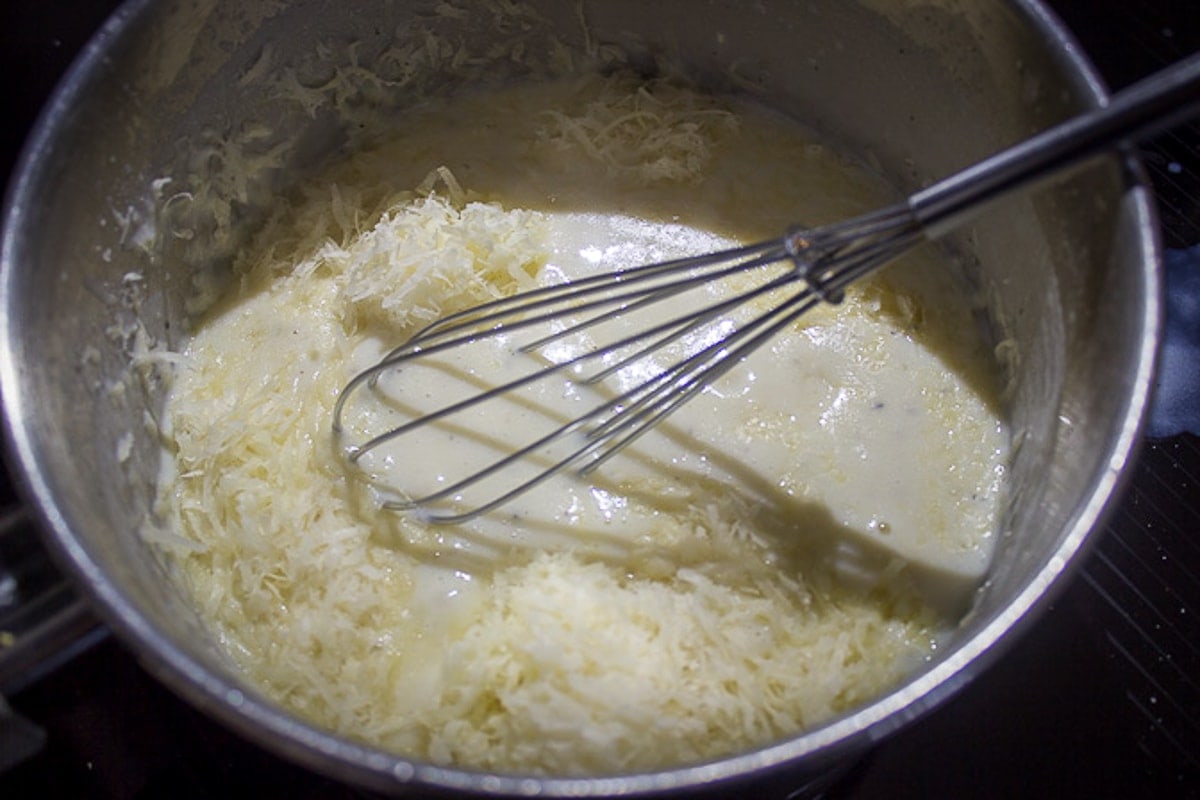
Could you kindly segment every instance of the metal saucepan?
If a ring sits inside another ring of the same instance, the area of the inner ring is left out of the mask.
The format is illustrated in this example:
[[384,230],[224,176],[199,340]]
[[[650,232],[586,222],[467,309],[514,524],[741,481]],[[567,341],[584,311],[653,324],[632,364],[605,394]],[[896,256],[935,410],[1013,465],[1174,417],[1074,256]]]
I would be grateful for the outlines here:
[[[83,588],[101,616],[152,672],[193,703],[275,752],[339,778],[387,792],[421,788],[526,795],[592,795],[676,790],[785,776],[789,786],[803,785],[942,701],[999,654],[1060,584],[1113,500],[1140,432],[1160,325],[1159,255],[1148,192],[1131,157],[1106,158],[1037,194],[1003,201],[950,242],[992,301],[991,317],[1020,352],[1008,397],[1017,447],[995,565],[959,635],[933,662],[886,696],[815,730],[746,754],[654,774],[575,780],[483,775],[430,766],[331,736],[273,706],[229,665],[138,531],[149,510],[158,453],[144,420],[161,406],[161,386],[130,376],[128,349],[140,334],[173,342],[198,282],[219,282],[231,255],[278,191],[355,137],[357,125],[381,109],[394,113],[426,92],[445,92],[518,73],[548,56],[555,40],[578,52],[615,42],[646,63],[663,54],[680,60],[703,81],[756,94],[862,155],[907,192],[1105,98],[1103,88],[1059,24],[1034,0],[883,2],[876,0],[706,0],[616,0],[576,3],[530,0],[520,25],[497,24],[498,3],[457,0],[475,13],[442,15],[433,1],[359,3],[132,0],[110,20],[68,74],[33,134],[9,192],[4,231],[0,344],[4,407],[12,454],[54,553]],[[334,66],[351,58],[368,67],[385,47],[418,42],[429,27],[474,54],[519,31],[522,56],[455,72],[415,49],[405,69],[333,91],[328,80]],[[296,66],[305,102],[271,82],[271,66]]]

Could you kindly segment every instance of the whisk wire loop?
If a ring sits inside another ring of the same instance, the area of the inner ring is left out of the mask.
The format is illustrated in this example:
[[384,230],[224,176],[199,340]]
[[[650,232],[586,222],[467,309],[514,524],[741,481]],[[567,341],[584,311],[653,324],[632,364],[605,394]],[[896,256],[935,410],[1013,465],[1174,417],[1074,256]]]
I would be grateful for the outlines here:
[[[805,285],[788,300],[773,307],[727,337],[672,365],[657,375],[562,425],[544,436],[448,486],[416,498],[386,501],[383,507],[392,510],[413,510],[436,505],[538,453],[549,445],[567,441],[573,434],[583,431],[577,446],[535,475],[488,501],[460,513],[441,512],[425,514],[430,521],[452,524],[463,522],[496,509],[562,471],[580,465],[575,473],[585,477],[639,438],[776,334],[820,302],[820,298]],[[798,276],[790,274],[769,283],[773,289],[796,281]],[[744,297],[762,295],[766,287],[758,287]],[[432,421],[434,415],[427,415],[414,422],[425,424]],[[510,390],[505,387],[494,391],[500,395]],[[581,358],[593,358],[597,353],[590,353]]]
[[[577,315],[609,309],[564,326],[516,349],[523,353],[535,352],[552,343],[712,281],[779,262],[784,252],[779,242],[770,242],[701,258],[687,258],[637,268],[632,279],[625,272],[589,279],[501,299],[434,322],[352,379],[339,396],[334,407],[333,428],[336,437],[343,435],[345,407],[352,395],[364,387],[373,388],[381,373],[401,369],[408,363],[480,341],[563,319],[565,314]],[[664,348],[692,329],[791,280],[786,276],[736,296],[643,329],[598,350],[548,364],[544,368],[459,401],[392,428],[360,444],[347,446],[343,451],[352,464],[372,450],[419,427],[454,415],[531,383],[639,344],[649,337],[660,336],[656,341],[640,347],[606,368],[580,380],[596,385],[621,369]],[[613,286],[627,287],[634,283],[660,279],[665,275],[673,279],[650,288],[611,294]],[[697,276],[695,269],[723,265],[722,269]],[[522,297],[530,299],[526,305],[512,302]]]
[[[335,438],[351,465],[382,444],[556,375],[573,385],[596,386],[651,364],[654,371],[627,389],[618,389],[583,414],[555,423],[551,431],[437,490],[384,502],[386,508],[419,510],[432,522],[460,523],[490,511],[570,467],[586,475],[640,437],[817,304],[839,302],[848,286],[924,241],[941,236],[996,197],[1030,185],[1130,137],[1149,135],[1200,111],[1200,54],[1195,54],[1112,97],[1109,103],[1051,128],[921,190],[902,203],[848,221],[809,230],[796,229],[775,240],[710,255],[685,258],[602,274],[505,298],[437,320],[348,383],[335,403],[333,422]],[[550,331],[515,349],[542,365],[527,374],[397,425],[358,444],[345,444],[347,404],[362,391],[378,392],[382,375],[406,370],[424,358],[543,325]],[[555,360],[546,354],[553,344],[586,339],[597,330],[695,290],[776,264],[783,271],[751,288],[736,286],[729,297],[711,296],[696,309],[662,322],[655,320],[606,344],[585,347],[582,353]],[[492,490],[489,481],[532,459],[534,474]],[[693,348],[667,367],[655,366],[650,356],[666,353],[678,343]],[[468,500],[465,494],[480,488],[489,497],[481,503]],[[584,364],[601,362],[600,370],[582,376]],[[764,300],[770,306],[763,312],[751,308]],[[749,320],[734,316],[751,309]]]
[[[774,267],[777,274],[734,292],[563,360],[546,359],[538,369],[397,424],[359,444],[344,446],[345,457],[352,464],[383,444],[556,375],[573,384],[596,385],[742,308],[771,297],[769,307],[628,389],[602,401],[588,411],[434,491],[382,502],[388,510],[422,509],[433,522],[458,523],[495,509],[557,474],[573,467],[581,477],[594,471],[717,380],[772,337],[820,302],[838,302],[847,285],[889,251],[897,234],[905,241],[917,227],[903,204],[850,223],[791,233],[781,239],[699,257],[680,259],[589,278],[501,299],[433,323],[348,383],[334,409],[334,431],[341,437],[346,404],[355,392],[373,389],[381,374],[400,371],[422,359],[492,338],[549,325],[552,330],[514,348],[514,353],[539,353],[546,347],[687,292],[760,269]],[[428,511],[520,464],[539,456],[549,462],[532,476],[463,511]],[[603,365],[589,374],[581,369],[594,361]],[[784,299],[771,298],[788,287],[796,288]],[[863,230],[876,239],[863,244]],[[909,224],[897,226],[897,218],[907,218]]]

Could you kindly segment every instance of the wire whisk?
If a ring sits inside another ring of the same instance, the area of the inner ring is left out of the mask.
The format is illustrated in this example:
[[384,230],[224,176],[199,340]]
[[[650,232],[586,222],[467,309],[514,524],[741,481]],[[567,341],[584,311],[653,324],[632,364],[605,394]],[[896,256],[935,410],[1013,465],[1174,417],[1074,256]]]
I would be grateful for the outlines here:
[[[597,275],[500,299],[438,320],[356,376],[343,389],[332,412],[335,443],[346,460],[382,488],[384,509],[416,511],[431,522],[461,523],[496,509],[564,471],[589,476],[819,303],[839,303],[847,287],[925,241],[942,236],[993,199],[1059,172],[1128,138],[1163,130],[1200,110],[1200,57],[1199,53],[1115,95],[1107,105],[1064,122],[945,179],[895,205],[847,221],[809,230],[793,229],[777,240]],[[388,470],[398,458],[413,462],[407,474],[420,475],[426,462],[443,458],[450,440],[474,444],[451,478],[439,471],[431,486],[426,475],[406,486],[395,485]],[[457,387],[431,409],[423,402],[423,387],[430,376]],[[496,380],[480,373],[476,365],[508,358],[518,359],[521,368]],[[545,427],[526,441],[514,437],[516,414],[537,415]],[[356,399],[369,392],[378,408],[365,416],[356,410]],[[522,394],[541,384],[540,394]],[[474,360],[460,357],[475,348]],[[425,438],[435,428],[442,438]]]

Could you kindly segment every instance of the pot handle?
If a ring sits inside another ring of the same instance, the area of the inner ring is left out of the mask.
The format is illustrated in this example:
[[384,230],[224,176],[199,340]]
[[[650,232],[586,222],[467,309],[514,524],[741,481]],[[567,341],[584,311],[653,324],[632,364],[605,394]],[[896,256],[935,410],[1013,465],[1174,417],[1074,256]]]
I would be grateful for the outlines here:
[[104,638],[107,632],[69,581],[54,567],[41,543],[36,525],[25,508],[9,508],[0,513],[0,695],[11,696]]
[[1152,439],[1167,438],[1187,432],[1200,436],[1200,304],[1200,244],[1187,249],[1167,250],[1164,257],[1165,275],[1165,327],[1147,433]]

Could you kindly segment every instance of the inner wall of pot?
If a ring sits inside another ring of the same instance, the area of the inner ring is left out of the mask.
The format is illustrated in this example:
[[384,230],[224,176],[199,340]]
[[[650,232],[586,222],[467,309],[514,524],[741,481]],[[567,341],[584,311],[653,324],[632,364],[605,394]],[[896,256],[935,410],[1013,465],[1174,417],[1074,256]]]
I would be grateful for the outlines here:
[[[563,57],[601,58],[616,43],[642,68],[676,59],[716,90],[748,92],[808,124],[910,191],[1064,117],[1085,103],[1087,87],[1015,3],[938,0],[921,5],[837,0],[689,2],[533,2],[517,17],[499,15],[493,3],[459,2],[473,13],[447,16],[435,2],[339,4],[302,0],[288,4],[211,2],[130,6],[110,33],[112,48],[57,112],[66,131],[45,155],[29,212],[43,235],[24,243],[19,292],[29,320],[54,320],[54,330],[34,325],[18,341],[30,379],[24,398],[42,472],[58,502],[58,538],[72,537],[98,567],[101,600],[121,599],[172,646],[220,674],[234,674],[142,538],[159,455],[153,429],[163,387],[152,369],[128,372],[129,352],[140,340],[173,344],[185,330],[197,287],[219,288],[230,260],[278,192],[354,141],[371,118],[378,124],[427,95],[558,68]],[[1011,377],[1006,399],[1017,440],[1013,486],[994,572],[962,640],[998,614],[1054,552],[1122,419],[1126,376],[1135,360],[1142,285],[1137,232],[1120,199],[1121,180],[1113,164],[1099,164],[1035,195],[1003,201],[948,242],[983,295],[995,341],[1009,341]],[[504,35],[522,39],[522,55],[454,65],[453,53],[423,51],[427,29],[482,59]],[[285,65],[295,69],[299,84],[287,91],[276,79]],[[352,62],[361,80],[333,82],[337,68]],[[382,61],[398,44],[411,47],[409,62]]]

